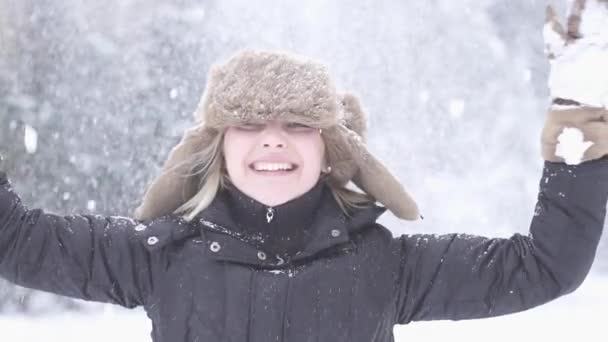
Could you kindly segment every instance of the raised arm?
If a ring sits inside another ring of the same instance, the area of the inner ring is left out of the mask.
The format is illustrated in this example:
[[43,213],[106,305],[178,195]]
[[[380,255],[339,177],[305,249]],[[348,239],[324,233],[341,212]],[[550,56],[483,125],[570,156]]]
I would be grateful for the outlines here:
[[397,323],[404,324],[418,320],[437,320],[441,319],[458,320],[496,316],[524,310],[544,303],[575,290],[584,280],[592,264],[604,223],[608,193],[608,157],[574,166],[550,162],[545,163],[536,208],[528,237],[517,234],[508,239],[479,237],[460,234],[442,235],[404,235],[398,239],[402,256],[398,285],[397,312]]
[[47,213],[40,209],[28,210],[11,187],[4,172],[0,172],[0,276],[22,286],[86,300],[115,303],[129,308],[144,304],[151,285],[151,256],[139,239],[137,232],[141,223],[128,218],[85,215],[60,216]]
[[397,323],[404,324],[414,320],[467,319],[495,316],[521,311],[544,303],[575,290],[584,280],[593,262],[604,224],[608,194],[608,58],[608,37],[604,23],[608,22],[608,0],[574,0],[566,28],[560,25],[552,9],[548,8],[545,29],[546,51],[551,63],[549,82],[553,102],[542,133],[542,155],[545,161],[536,208],[528,236],[517,234],[508,239],[495,239],[457,234],[440,236],[432,235],[401,236],[397,241],[402,260],[397,283]]

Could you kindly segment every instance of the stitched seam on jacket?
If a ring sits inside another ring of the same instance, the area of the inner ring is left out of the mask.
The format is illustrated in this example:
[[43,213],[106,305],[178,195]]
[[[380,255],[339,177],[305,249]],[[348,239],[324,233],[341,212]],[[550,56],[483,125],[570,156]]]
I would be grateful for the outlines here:
[[[231,293],[224,288],[223,294],[224,312],[223,324],[221,342],[225,342],[229,341],[227,330],[229,325],[228,320],[231,314],[231,313],[226,304],[228,301],[228,297]],[[229,271],[225,269],[227,264],[223,263],[222,273],[223,277],[224,284],[229,283],[228,276]]]
[[351,291],[351,295],[349,299],[349,317],[350,323],[349,321],[348,337],[345,341],[351,341],[352,332],[354,329],[354,323],[353,325],[354,317],[354,312],[353,306],[354,308],[353,302],[355,297],[356,291],[359,281],[358,274],[355,268],[355,259],[354,255],[358,253],[358,249],[354,249],[356,250],[349,254],[350,263],[349,264],[352,276],[353,281],[353,285]]
[[250,279],[250,283],[249,288],[250,292],[249,299],[249,311],[247,327],[246,336],[247,342],[250,342],[251,339],[252,327],[255,311],[254,305],[256,288],[255,281],[256,269],[250,269],[251,274]]
[[[396,298],[395,303],[395,317],[393,317],[393,324],[399,324],[399,317],[401,316],[401,312],[400,303],[403,302],[401,287],[405,285],[403,283],[405,271],[406,258],[405,253],[405,239],[403,235],[399,238],[399,244],[400,246],[399,251],[399,255],[400,259],[398,273],[394,286],[393,293],[394,293],[393,298]],[[404,309],[407,303],[403,303],[403,307]]]
[[316,327],[315,331],[317,335],[316,340],[318,342],[320,342],[320,321],[321,311],[319,306],[320,300],[319,296],[320,296],[319,276],[319,272],[315,272],[314,275],[315,283],[317,288],[316,289],[315,301],[314,306],[314,310],[316,314]]
[[288,315],[291,310],[290,311],[291,303],[290,297],[291,295],[291,277],[287,276],[287,286],[284,304],[283,306],[284,310],[282,320],[283,331],[282,332],[282,337],[281,341],[286,341],[287,330],[288,328],[286,323],[286,319],[288,319]]

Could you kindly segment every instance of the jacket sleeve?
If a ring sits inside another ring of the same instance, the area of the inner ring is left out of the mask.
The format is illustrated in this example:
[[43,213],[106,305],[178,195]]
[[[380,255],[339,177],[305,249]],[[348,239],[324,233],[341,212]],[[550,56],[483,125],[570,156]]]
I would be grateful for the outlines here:
[[143,244],[139,242],[135,232],[141,223],[128,218],[114,216],[82,215],[60,216],[44,212],[40,209],[28,210],[14,192],[4,173],[0,171],[0,276],[18,285],[80,299],[118,304],[129,308],[144,304],[145,299],[150,289],[150,258]]
[[397,308],[396,323],[403,324],[419,320],[460,320],[496,316],[525,310],[542,304],[575,290],[584,280],[592,265],[605,220],[608,191],[608,157],[572,166],[561,163],[545,162],[534,216],[527,236],[516,234],[509,238],[489,238],[459,234],[443,235],[404,235],[394,240],[401,259],[396,286]]

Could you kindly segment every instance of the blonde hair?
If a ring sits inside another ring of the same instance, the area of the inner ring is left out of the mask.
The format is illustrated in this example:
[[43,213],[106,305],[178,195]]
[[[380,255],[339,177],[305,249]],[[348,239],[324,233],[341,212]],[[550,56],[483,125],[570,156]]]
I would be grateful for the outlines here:
[[[223,142],[224,132],[220,132],[205,148],[194,154],[185,162],[188,173],[180,175],[186,177],[198,176],[198,180],[195,185],[198,189],[195,195],[176,209],[174,210],[174,214],[181,215],[185,220],[190,221],[194,219],[199,213],[209,206],[219,191],[224,188],[229,180],[227,172],[224,165],[223,148]],[[329,181],[328,184],[334,198],[344,213],[349,217],[353,210],[372,206],[376,201],[371,195],[350,189],[345,186],[338,186]],[[327,173],[320,177],[330,177]]]

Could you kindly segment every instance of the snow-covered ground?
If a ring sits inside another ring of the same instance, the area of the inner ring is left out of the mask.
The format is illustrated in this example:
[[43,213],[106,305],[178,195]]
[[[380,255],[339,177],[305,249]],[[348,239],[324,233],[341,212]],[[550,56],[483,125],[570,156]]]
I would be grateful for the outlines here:
[[[553,342],[566,341],[605,341],[603,321],[608,317],[608,277],[590,276],[577,291],[570,295],[529,311],[507,316],[480,320],[462,321],[418,322],[405,326],[399,326],[394,329],[397,342],[410,341],[454,341],[480,342],[549,341]],[[34,317],[14,316],[0,316],[0,342],[32,342],[36,341],[55,342],[97,342],[120,341],[138,342],[151,341],[149,336],[150,324],[143,310],[126,310],[108,305],[105,310],[99,313],[73,314],[58,314]]]
[[520,313],[487,319],[463,321],[419,322],[404,326],[399,326],[395,328],[396,341],[402,342],[422,339],[428,341],[502,342],[513,342],[544,341],[559,342],[606,341],[605,327],[602,323],[608,318],[608,277],[589,277],[578,290],[571,294],[539,307]]

